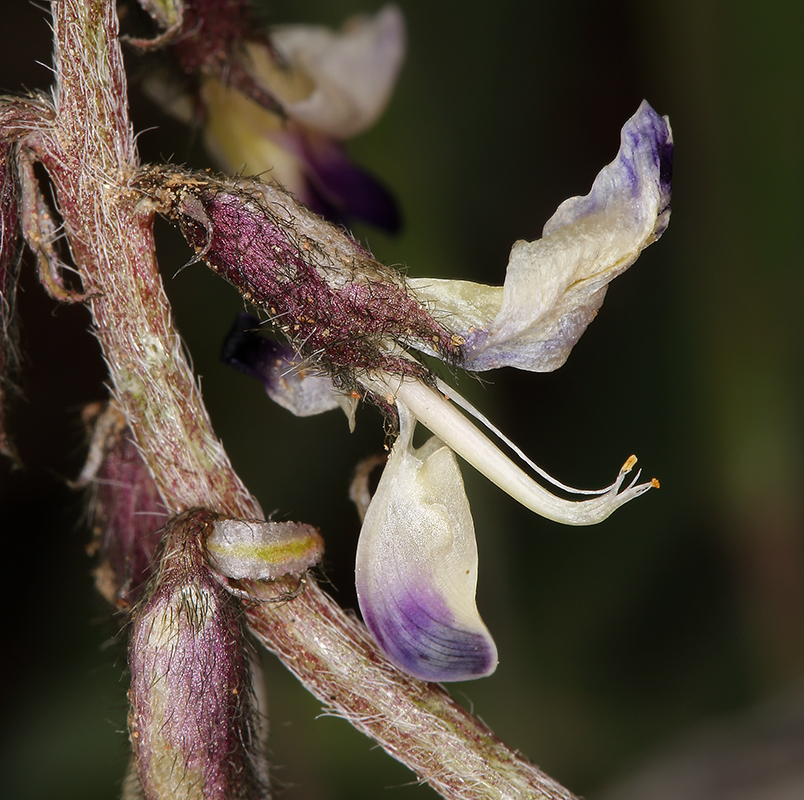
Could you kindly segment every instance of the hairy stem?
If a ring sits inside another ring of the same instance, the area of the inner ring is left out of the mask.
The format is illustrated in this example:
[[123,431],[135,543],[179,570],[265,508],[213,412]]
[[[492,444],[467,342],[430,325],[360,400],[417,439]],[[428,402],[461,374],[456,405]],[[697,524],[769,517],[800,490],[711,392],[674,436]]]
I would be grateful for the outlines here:
[[[128,114],[125,75],[117,34],[117,20],[113,0],[56,0],[53,4],[57,85],[52,110],[39,100],[41,113],[33,114],[29,102],[11,137],[44,164],[54,185],[66,236],[92,315],[94,328],[108,365],[112,391],[153,474],[166,507],[175,513],[197,505],[240,517],[262,517],[259,506],[240,481],[214,433],[173,323],[155,260],[151,212],[138,204],[140,195],[126,187],[139,164]],[[403,676],[383,659],[361,625],[341,610],[310,579],[302,595],[285,604],[256,602],[246,609],[252,631],[327,707],[380,743],[383,748],[448,798],[569,798],[573,796],[496,739],[486,727],[460,707],[441,688]],[[255,597],[275,594],[274,587],[252,585]]]

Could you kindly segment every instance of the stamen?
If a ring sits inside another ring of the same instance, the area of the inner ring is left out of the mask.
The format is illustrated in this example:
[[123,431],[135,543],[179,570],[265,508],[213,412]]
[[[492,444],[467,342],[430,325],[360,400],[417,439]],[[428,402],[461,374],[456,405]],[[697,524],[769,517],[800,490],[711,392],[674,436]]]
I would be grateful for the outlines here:
[[563,524],[582,526],[601,522],[622,505],[652,488],[654,483],[632,484],[620,492],[625,476],[636,462],[629,458],[610,487],[598,497],[581,501],[573,501],[557,497],[536,482],[506,456],[498,447],[439,392],[419,381],[378,371],[365,380],[368,389],[383,396],[390,391],[398,401],[407,406],[417,419],[486,477],[527,508],[544,517]]
[[[615,484],[596,490],[582,490],[571,487],[555,479],[533,461],[511,440],[496,427],[475,407],[455,390],[440,379],[437,379],[437,388],[450,400],[473,416],[504,443],[525,463],[539,475],[553,485],[571,494],[582,495],[601,495],[611,490]],[[632,456],[635,462],[637,457]]]

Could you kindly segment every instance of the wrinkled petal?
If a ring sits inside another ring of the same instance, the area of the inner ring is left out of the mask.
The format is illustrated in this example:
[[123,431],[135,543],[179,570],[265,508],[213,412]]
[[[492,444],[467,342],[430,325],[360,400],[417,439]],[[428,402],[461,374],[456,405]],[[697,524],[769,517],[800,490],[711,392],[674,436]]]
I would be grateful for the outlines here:
[[271,40],[277,50],[286,60],[291,70],[300,71],[309,76],[312,87],[307,95],[298,99],[283,98],[283,108],[289,117],[311,128],[339,139],[349,138],[365,130],[374,123],[387,104],[404,58],[406,43],[405,23],[401,12],[396,6],[387,6],[373,16],[350,20],[339,33],[323,27],[297,25],[272,28]]
[[417,450],[411,446],[415,422],[403,405],[399,406],[401,430],[364,520],[357,551],[356,568],[357,593],[364,621],[387,657],[401,669],[423,680],[438,681],[466,680],[490,674],[497,666],[497,650],[478,613],[475,601],[478,559],[472,518],[458,466],[452,451],[435,437]]
[[531,371],[550,371],[562,365],[573,347],[602,304],[608,283],[632,265],[642,250],[661,236],[669,222],[670,182],[672,163],[672,135],[668,124],[645,101],[622,129],[620,150],[616,159],[599,173],[588,195],[565,200],[546,224],[542,238],[533,242],[517,241],[512,248],[503,289],[461,282],[418,279],[410,282],[420,297],[445,314],[442,321],[466,339],[466,366],[479,371],[508,365]]

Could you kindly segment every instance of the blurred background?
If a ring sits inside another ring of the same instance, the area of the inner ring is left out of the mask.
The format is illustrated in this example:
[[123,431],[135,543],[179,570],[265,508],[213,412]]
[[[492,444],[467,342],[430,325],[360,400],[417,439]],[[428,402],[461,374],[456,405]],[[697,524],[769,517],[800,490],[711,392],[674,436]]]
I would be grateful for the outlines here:
[[[463,470],[481,550],[478,606],[500,649],[500,666],[491,678],[450,688],[495,731],[572,791],[588,798],[804,798],[804,462],[802,201],[804,171],[804,6],[791,0],[661,3],[581,1],[468,3],[400,0],[409,28],[408,58],[388,110],[372,130],[349,143],[351,156],[383,179],[401,203],[405,229],[395,238],[355,225],[379,259],[406,267],[410,274],[501,283],[513,240],[534,238],[562,199],[587,192],[596,173],[617,154],[620,127],[644,98],[672,121],[676,146],[672,223],[663,239],[611,286],[605,304],[564,367],[553,374],[485,373],[483,382],[462,376],[459,388],[543,467],[572,486],[606,486],[630,453],[663,485],[593,529],[568,529],[532,516],[466,466]],[[78,417],[83,404],[104,398],[104,369],[83,308],[55,307],[27,266],[19,297],[25,367],[11,418],[25,470],[0,469],[3,543],[0,766],[2,795],[23,800],[116,797],[126,764],[124,619],[112,617],[92,586],[81,498],[66,485],[81,468],[85,435]],[[352,568],[359,523],[346,495],[356,461],[381,449],[384,439],[380,415],[363,407],[352,435],[340,411],[302,420],[271,404],[257,382],[218,363],[220,345],[242,303],[234,291],[199,265],[172,277],[188,258],[187,248],[161,222],[158,231],[163,272],[216,429],[239,472],[267,512],[319,525],[327,541],[326,576],[339,603],[355,607]],[[320,716],[320,707],[273,658],[266,657],[273,762],[282,797],[294,800],[431,797],[433,793],[341,720]],[[0,55],[0,89],[47,88],[50,47],[47,15],[33,5],[16,2]],[[132,110],[143,159],[204,163],[198,139],[159,112],[133,87]],[[338,26],[352,14],[379,9],[360,0],[275,0],[261,10],[266,22],[310,22]]]

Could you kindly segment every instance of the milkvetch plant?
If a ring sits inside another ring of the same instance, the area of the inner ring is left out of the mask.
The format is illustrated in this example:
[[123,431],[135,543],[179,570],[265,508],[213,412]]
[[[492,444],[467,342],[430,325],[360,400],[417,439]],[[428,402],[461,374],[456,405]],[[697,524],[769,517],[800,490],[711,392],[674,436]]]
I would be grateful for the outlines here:
[[[133,751],[124,798],[262,798],[270,796],[270,778],[247,634],[276,654],[332,712],[344,716],[446,797],[572,797],[430,682],[485,676],[497,665],[498,651],[474,604],[478,567],[474,527],[457,455],[544,518],[572,525],[595,524],[657,482],[624,481],[636,461],[629,457],[611,485],[598,491],[573,490],[547,475],[429,367],[423,356],[475,372],[506,366],[544,372],[560,366],[603,302],[608,284],[662,234],[668,222],[672,141],[668,124],[644,102],[622,130],[619,154],[596,178],[588,195],[564,202],[545,226],[541,240],[514,244],[503,287],[406,277],[301,202],[325,195],[322,163],[306,153],[290,171],[272,181],[140,163],[129,119],[115,5],[106,0],[61,0],[53,5],[54,92],[0,99],[0,272],[3,378],[15,361],[16,244],[22,239],[37,262],[42,285],[60,302],[86,304],[108,367],[109,403],[84,413],[93,431],[87,461],[76,485],[88,487],[98,589],[129,621],[129,735]],[[356,584],[365,627],[327,598],[309,572],[321,560],[325,535],[303,523],[268,519],[235,473],[211,425],[177,333],[157,270],[152,230],[155,212],[175,222],[199,259],[236,288],[261,316],[240,318],[223,350],[226,361],[260,379],[273,399],[300,417],[340,407],[354,426],[355,405],[364,400],[379,407],[396,437],[373,498],[362,484],[352,491],[364,519],[356,556]],[[167,47],[210,115],[236,132],[235,113],[261,121],[251,129],[291,153],[301,140],[326,154],[379,114],[398,70],[404,30],[398,10],[388,9],[336,35],[309,27],[271,34],[254,29],[245,3],[207,0],[142,0],[158,29],[153,37],[132,40],[140,49]],[[217,117],[215,93],[233,102],[232,119]],[[412,444],[419,423],[434,435],[421,446]],[[0,427],[0,448],[14,453],[5,425]],[[342,188],[355,172],[330,170]],[[339,216],[336,205],[333,194],[319,208]],[[227,135],[213,125],[208,135],[222,144]],[[46,173],[59,213],[41,183]],[[260,336],[262,327],[276,332],[281,342]],[[518,466],[494,441],[517,454]]]

